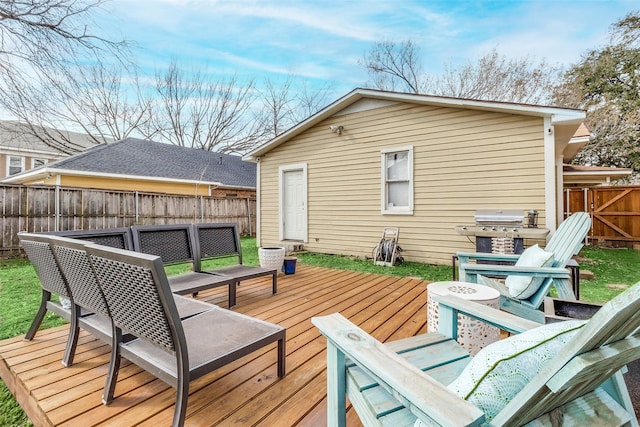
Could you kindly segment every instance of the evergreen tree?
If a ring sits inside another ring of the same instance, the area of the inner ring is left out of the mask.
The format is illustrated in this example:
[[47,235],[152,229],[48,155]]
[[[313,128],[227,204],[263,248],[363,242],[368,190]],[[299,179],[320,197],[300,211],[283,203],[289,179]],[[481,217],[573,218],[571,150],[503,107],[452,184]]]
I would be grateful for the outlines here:
[[586,165],[624,167],[633,168],[636,173],[640,172],[640,11],[634,11],[611,26],[609,45],[587,52],[579,63],[572,66],[564,75],[564,82],[556,89],[555,100],[558,105],[587,109],[586,123],[593,135],[592,139],[576,157],[574,163]]

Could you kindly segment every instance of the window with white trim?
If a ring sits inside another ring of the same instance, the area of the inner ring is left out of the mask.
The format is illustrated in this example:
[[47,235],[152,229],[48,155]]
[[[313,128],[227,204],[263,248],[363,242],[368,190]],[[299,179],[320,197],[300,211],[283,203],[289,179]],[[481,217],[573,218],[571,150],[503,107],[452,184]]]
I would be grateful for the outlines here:
[[47,163],[47,161],[46,159],[38,158],[32,158],[32,169],[35,168],[43,166]]
[[12,175],[17,174],[23,172],[25,163],[23,157],[15,156],[9,156],[8,159],[8,175]]
[[383,214],[413,214],[413,146],[385,149],[381,150],[382,192],[382,205],[381,209]]

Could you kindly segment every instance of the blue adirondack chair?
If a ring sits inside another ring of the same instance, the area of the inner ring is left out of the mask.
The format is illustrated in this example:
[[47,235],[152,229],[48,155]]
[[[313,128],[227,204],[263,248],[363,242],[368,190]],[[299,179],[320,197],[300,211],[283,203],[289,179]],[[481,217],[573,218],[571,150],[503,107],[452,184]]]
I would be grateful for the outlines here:
[[[467,425],[520,426],[530,422],[534,425],[576,425],[637,426],[638,422],[621,371],[626,364],[640,358],[640,282],[602,307],[589,321],[573,320],[543,325],[523,318],[450,295],[434,297],[440,305],[438,331],[386,343],[380,343],[339,314],[313,318],[312,322],[327,338],[327,426],[346,426],[346,396],[365,426],[402,426],[425,425],[463,426]],[[458,314],[466,314],[515,334],[488,346],[473,358],[452,338],[457,336]]]
[[[553,259],[549,267],[527,267],[499,264],[501,262],[516,263],[521,255],[510,254],[472,253],[458,252],[457,256],[460,262],[459,267],[459,277],[461,281],[484,284],[496,288],[500,293],[500,307],[504,310],[530,319],[540,323],[544,322],[544,314],[541,310],[544,299],[552,286],[556,287],[559,298],[575,301],[576,297],[570,284],[570,274],[566,267],[572,256],[578,253],[582,247],[591,225],[590,214],[583,212],[579,212],[572,215],[562,222],[547,244],[544,250],[553,254]],[[524,299],[513,298],[505,286],[495,280],[487,280],[486,277],[507,276],[513,275],[542,278],[542,282],[536,292]],[[481,261],[486,263],[477,263]]]

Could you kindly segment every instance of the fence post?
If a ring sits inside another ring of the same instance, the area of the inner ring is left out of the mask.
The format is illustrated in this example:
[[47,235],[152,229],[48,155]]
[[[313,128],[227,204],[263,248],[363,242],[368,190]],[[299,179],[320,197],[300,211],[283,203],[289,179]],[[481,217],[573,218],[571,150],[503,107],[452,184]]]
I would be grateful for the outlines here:
[[247,197],[246,199],[247,211],[249,230],[249,235],[253,237],[252,226],[251,210],[250,203],[250,199]]
[[60,231],[60,207],[61,209],[60,202],[60,185],[56,185],[55,188],[55,215],[54,228],[55,232]]
[[589,204],[588,195],[588,188],[586,187],[584,188],[583,189],[583,195],[584,211],[587,212],[592,212],[593,210],[593,202],[590,206]]

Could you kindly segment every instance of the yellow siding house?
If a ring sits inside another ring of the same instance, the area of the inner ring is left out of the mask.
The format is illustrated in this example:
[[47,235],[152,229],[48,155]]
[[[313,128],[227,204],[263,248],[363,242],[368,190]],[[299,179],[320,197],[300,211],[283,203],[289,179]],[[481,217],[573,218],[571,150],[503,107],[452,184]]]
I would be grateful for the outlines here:
[[355,89],[316,114],[247,154],[243,159],[257,163],[258,237],[260,245],[301,244],[307,251],[370,257],[385,227],[400,227],[399,242],[406,260],[432,263],[450,263],[452,254],[459,250],[475,250],[472,240],[453,231],[459,224],[473,224],[475,211],[481,209],[538,210],[540,226],[553,231],[562,219],[562,168],[565,148],[586,116],[582,110],[387,92],[367,89]]
[[52,163],[48,163],[39,168],[5,178],[2,182],[32,185],[56,185],[66,187],[89,188],[112,190],[149,192],[196,196],[236,197],[251,198],[255,197],[256,180],[256,164],[242,160],[239,156],[217,153],[133,138],[129,138],[116,142],[100,144],[81,153]]

